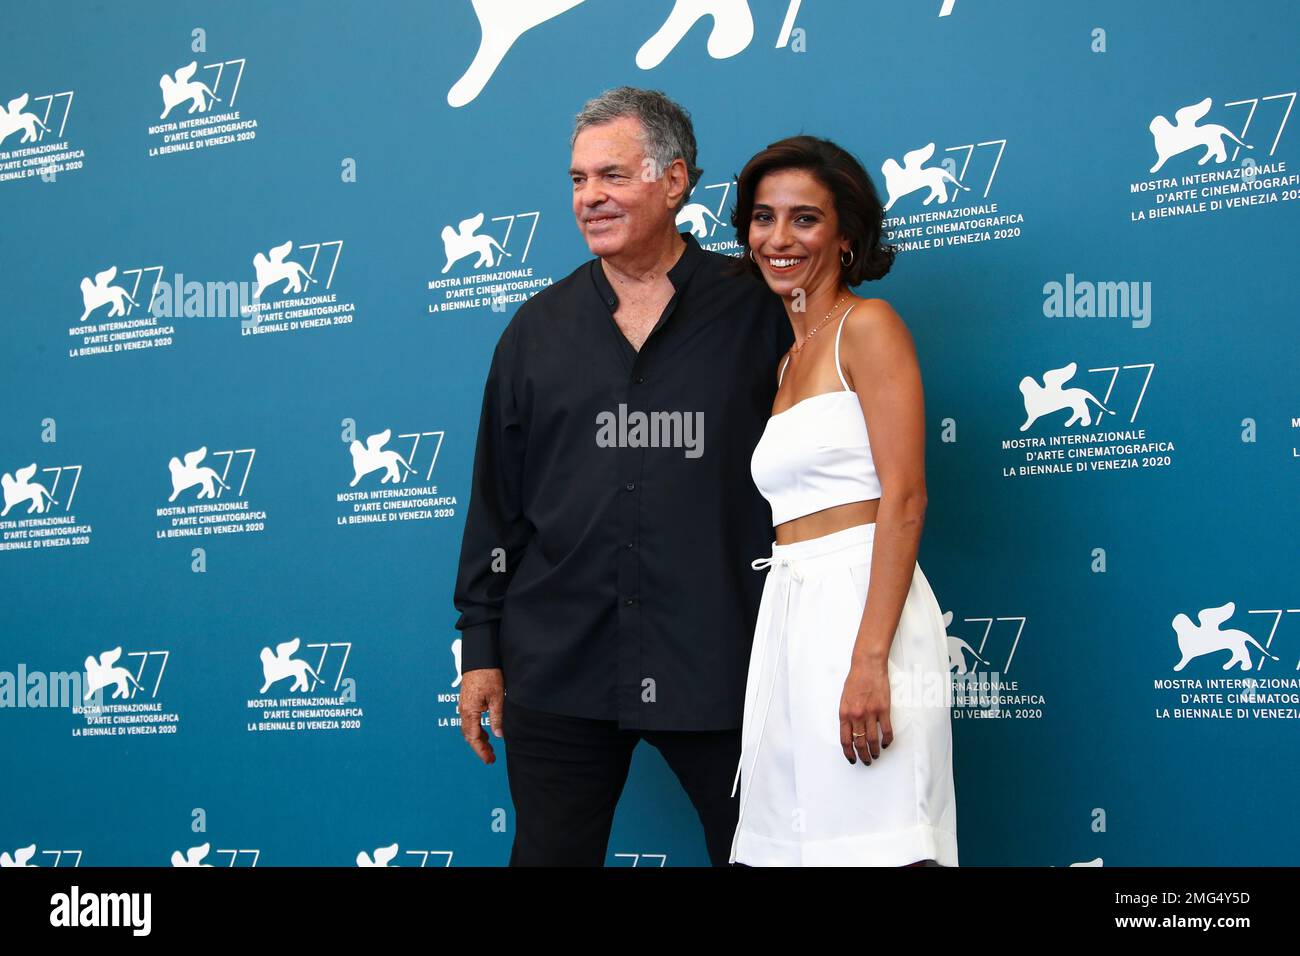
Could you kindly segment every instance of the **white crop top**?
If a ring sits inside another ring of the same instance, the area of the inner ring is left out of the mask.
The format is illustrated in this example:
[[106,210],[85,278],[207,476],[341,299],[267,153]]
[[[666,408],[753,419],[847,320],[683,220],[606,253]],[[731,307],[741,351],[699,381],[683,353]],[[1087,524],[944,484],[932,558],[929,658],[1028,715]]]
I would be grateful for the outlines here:
[[[774,526],[799,517],[842,504],[880,498],[881,490],[857,393],[850,389],[840,365],[839,339],[850,308],[842,318],[837,331],[835,349],[836,370],[845,389],[814,395],[770,417],[751,458],[751,474],[756,486],[770,504]],[[789,361],[788,357],[778,377],[778,389]]]

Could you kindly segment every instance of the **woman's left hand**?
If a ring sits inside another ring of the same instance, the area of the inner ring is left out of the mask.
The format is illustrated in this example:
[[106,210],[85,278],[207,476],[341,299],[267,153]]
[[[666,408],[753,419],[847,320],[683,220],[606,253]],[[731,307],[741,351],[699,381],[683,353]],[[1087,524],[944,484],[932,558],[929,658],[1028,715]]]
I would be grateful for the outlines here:
[[890,718],[890,689],[887,661],[882,659],[877,663],[853,664],[845,683],[840,704],[840,736],[844,755],[852,765],[859,756],[867,766],[880,756],[881,750],[893,741],[893,733]]

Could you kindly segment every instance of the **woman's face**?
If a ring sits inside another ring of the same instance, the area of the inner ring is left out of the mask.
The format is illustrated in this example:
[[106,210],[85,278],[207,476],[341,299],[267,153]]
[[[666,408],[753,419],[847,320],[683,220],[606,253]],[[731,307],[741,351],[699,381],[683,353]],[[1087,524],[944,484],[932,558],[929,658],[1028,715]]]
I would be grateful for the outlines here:
[[848,249],[848,242],[840,236],[833,198],[829,190],[806,170],[788,169],[772,172],[762,177],[757,185],[748,238],[755,259],[769,287],[784,297],[792,297],[801,289],[807,296],[839,286],[841,271],[841,252]]

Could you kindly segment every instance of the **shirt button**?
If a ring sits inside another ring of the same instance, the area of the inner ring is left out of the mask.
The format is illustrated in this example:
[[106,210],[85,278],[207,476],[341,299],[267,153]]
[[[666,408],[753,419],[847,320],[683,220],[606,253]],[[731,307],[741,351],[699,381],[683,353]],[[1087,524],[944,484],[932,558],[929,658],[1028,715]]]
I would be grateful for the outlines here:
[[611,297],[607,299],[607,304],[612,307],[616,304],[616,299]]
[[634,548],[634,542],[627,542],[625,547],[630,550]]
[[644,383],[644,377],[640,376],[634,377],[634,383],[639,384]]
[[626,490],[630,492],[635,489],[635,482],[628,482],[625,486]]
[[627,606],[635,606],[636,602],[636,598],[630,598],[625,601]]

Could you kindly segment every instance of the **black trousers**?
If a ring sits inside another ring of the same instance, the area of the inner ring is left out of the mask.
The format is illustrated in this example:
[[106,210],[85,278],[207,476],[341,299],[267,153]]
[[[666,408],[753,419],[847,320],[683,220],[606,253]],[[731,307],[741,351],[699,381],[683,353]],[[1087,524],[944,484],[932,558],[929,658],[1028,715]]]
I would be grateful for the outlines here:
[[667,731],[619,729],[617,721],[592,720],[543,712],[514,703],[507,692],[504,705],[504,739],[508,781],[515,810],[515,835],[510,860],[510,866],[604,866],[616,805],[627,780],[633,751],[642,738],[658,749],[683,786],[700,818],[712,866],[727,866],[738,816],[738,799],[731,796],[735,770],[740,757],[740,728],[723,731]]

